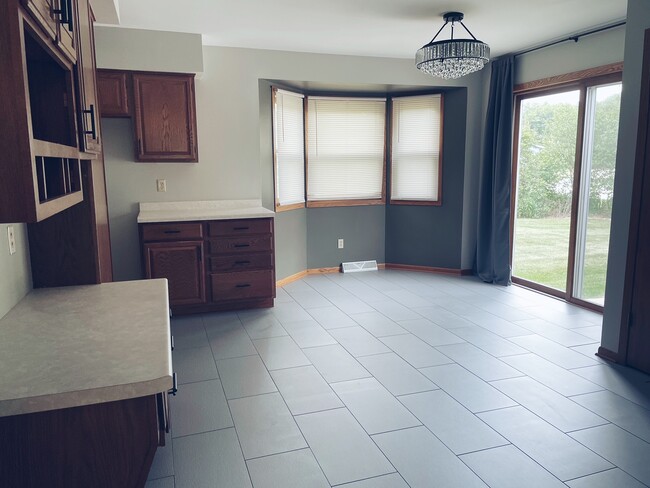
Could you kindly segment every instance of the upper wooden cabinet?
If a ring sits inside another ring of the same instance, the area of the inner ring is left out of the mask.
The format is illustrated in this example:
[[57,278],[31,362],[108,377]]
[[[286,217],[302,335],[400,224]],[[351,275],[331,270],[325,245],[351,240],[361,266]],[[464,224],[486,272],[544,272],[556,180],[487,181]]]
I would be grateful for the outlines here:
[[133,75],[134,101],[134,125],[136,140],[136,160],[143,161],[196,162],[198,154],[196,128],[194,82],[194,74],[149,74],[137,73]]
[[80,106],[78,112],[80,116],[79,125],[81,146],[84,151],[97,154],[101,152],[101,145],[96,81],[95,74],[95,49],[93,25],[95,19],[87,0],[79,0],[78,5],[78,13],[79,51],[78,61],[76,66],[78,82],[79,102]]
[[[21,0],[26,9],[33,17],[47,35],[58,44],[60,48],[69,59],[74,62],[77,58],[77,40],[76,33],[77,1],[73,0]],[[79,0],[79,3],[86,2],[88,0]]]
[[102,117],[130,117],[131,113],[128,92],[128,77],[127,73],[123,71],[105,70],[97,70],[97,85],[99,97],[100,111]]

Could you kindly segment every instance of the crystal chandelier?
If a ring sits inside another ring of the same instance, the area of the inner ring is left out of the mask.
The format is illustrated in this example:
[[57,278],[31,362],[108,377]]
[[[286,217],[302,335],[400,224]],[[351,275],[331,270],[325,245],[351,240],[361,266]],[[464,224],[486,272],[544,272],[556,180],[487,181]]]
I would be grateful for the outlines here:
[[[444,23],[431,41],[417,51],[415,61],[418,69],[433,76],[445,79],[455,79],[482,69],[489,60],[490,51],[489,46],[476,38],[462,22],[464,15],[460,12],[448,12],[443,15]],[[454,22],[458,22],[469,34],[473,39],[454,39]],[[451,39],[435,41],[439,34],[450,21],[451,23]]]

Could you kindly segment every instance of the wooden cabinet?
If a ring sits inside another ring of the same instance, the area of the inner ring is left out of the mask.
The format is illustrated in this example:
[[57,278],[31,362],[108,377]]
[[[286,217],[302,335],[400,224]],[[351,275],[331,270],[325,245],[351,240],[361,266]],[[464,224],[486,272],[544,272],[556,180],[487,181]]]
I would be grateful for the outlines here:
[[[275,294],[275,282],[273,236],[273,219],[268,218],[196,222],[181,222],[141,224],[140,231],[143,253],[145,277],[150,278],[165,277],[169,279],[170,301],[173,311],[178,314],[221,310],[267,307],[272,307]],[[205,249],[207,255],[200,263]]]
[[73,0],[22,0],[24,6],[47,36],[57,44],[68,59],[74,62],[77,58],[76,21],[76,2]]
[[99,97],[100,111],[102,117],[130,117],[131,113],[128,92],[128,80],[127,73],[123,71],[105,70],[97,70],[97,88]]
[[206,299],[205,288],[205,275],[203,267],[203,241],[171,241],[169,242],[149,242],[144,244],[144,252],[146,276],[150,278],[168,278],[170,305],[192,305],[205,303]]
[[134,127],[136,139],[136,160],[144,161],[196,162],[198,155],[196,128],[194,84],[194,75],[170,74],[151,74],[135,73],[133,77],[134,113]]

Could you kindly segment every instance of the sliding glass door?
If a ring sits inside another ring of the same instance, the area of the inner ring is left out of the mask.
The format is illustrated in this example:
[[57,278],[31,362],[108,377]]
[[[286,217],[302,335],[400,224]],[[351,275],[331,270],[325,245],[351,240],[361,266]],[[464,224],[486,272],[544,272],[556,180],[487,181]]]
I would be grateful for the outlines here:
[[603,305],[609,237],[621,86],[621,81],[601,78],[550,90],[531,92],[518,96],[516,117],[515,208],[513,215],[513,243],[512,254],[513,280],[551,294],[597,308]]

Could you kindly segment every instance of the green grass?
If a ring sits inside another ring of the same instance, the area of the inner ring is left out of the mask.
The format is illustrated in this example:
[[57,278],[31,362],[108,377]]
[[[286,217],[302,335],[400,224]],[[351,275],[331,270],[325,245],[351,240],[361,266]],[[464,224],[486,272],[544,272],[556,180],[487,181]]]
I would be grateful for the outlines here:
[[[570,219],[568,218],[517,219],[515,234],[515,250],[513,258],[513,275],[560,290],[565,290],[566,286]],[[607,259],[609,242],[610,218],[590,218],[588,225],[583,291],[580,297],[587,299],[598,299],[604,297]]]

